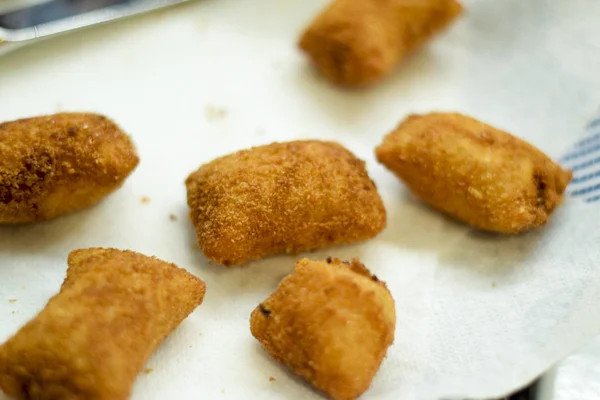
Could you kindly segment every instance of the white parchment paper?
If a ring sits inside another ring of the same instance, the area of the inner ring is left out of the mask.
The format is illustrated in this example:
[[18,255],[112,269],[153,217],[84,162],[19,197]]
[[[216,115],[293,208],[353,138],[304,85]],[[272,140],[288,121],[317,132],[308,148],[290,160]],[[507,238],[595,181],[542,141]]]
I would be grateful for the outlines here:
[[321,397],[267,356],[249,333],[249,313],[291,270],[296,256],[279,256],[252,263],[247,269],[228,269],[207,262],[197,247],[188,216],[183,182],[189,172],[217,156],[254,145],[303,138],[338,140],[365,160],[388,209],[388,227],[377,239],[361,244],[315,252],[312,258],[359,256],[379,277],[386,280],[397,302],[397,339],[365,399],[418,399],[498,397],[520,387],[600,332],[600,230],[596,228],[600,206],[570,198],[545,228],[521,236],[503,237],[480,233],[442,217],[415,200],[394,177],[375,162],[372,149],[407,113],[455,109],[517,134],[557,158],[584,134],[584,126],[596,112],[600,96],[600,3],[596,0],[464,0],[467,12],[451,30],[406,62],[398,71],[372,90],[348,91],[331,86],[315,74],[294,45],[301,31],[326,2],[289,0],[201,0],[180,7],[72,34],[19,50],[0,58],[0,121],[72,109],[108,114],[134,137],[142,162],[123,188],[96,208],[43,224],[0,228],[0,342],[35,315],[59,288],[65,274],[67,254],[73,249],[96,246],[130,249],[172,261],[204,279],[208,286],[205,302],[161,346],[147,365],[153,371],[138,378],[132,399],[316,399]]

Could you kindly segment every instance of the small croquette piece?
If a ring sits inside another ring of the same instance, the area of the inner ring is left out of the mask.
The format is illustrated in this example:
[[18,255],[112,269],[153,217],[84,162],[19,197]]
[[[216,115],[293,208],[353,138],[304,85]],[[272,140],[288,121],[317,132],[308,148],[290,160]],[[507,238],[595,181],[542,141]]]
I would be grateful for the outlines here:
[[302,259],[296,263],[294,271],[281,281],[277,289],[253,311],[250,321],[251,332],[271,356],[311,383],[314,387],[326,393],[336,400],[346,400],[355,399],[368,389],[389,347],[393,343],[396,321],[394,301],[384,282],[378,280],[356,259],[349,263],[343,263],[336,259],[317,261]]
[[337,143],[317,141],[297,141],[261,146],[222,157],[202,166],[186,179],[187,195],[191,219],[196,229],[198,243],[208,259],[227,266],[243,264],[248,261],[279,253],[294,253],[365,240],[374,236],[386,226],[386,214],[382,201],[362,162],[349,151]]
[[570,171],[563,169],[535,147],[507,133],[472,118],[457,113],[430,113],[432,114],[410,116],[388,135],[376,150],[377,159],[401,179],[414,194],[430,205],[456,219],[483,230],[505,233],[519,233],[545,224],[553,211],[562,201],[564,192],[572,176]]
[[43,311],[0,347],[0,388],[8,395],[21,400],[71,400],[75,399],[124,400],[129,397],[134,381],[157,346],[202,302],[206,285],[198,278],[172,264],[134,252],[111,249],[92,248],[72,252],[69,256],[69,268],[60,292],[49,301]]
[[50,219],[92,206],[120,186],[137,165],[139,160],[131,139],[111,121],[101,115],[77,113],[63,113],[53,115],[19,120],[0,124],[0,224],[30,223]]
[[462,5],[454,0],[335,0],[314,20],[300,39],[300,46],[323,74],[334,83],[346,86],[363,86],[371,84],[385,76],[405,57],[420,47],[436,33],[444,28],[462,12]]

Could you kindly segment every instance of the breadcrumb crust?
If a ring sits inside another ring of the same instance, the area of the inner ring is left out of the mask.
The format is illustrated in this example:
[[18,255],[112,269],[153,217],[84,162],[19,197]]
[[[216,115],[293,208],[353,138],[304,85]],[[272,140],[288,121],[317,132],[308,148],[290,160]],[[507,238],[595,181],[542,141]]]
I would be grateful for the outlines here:
[[336,400],[348,400],[355,399],[368,389],[389,347],[394,341],[396,319],[394,301],[386,285],[375,276],[357,259],[347,263],[330,258],[324,261],[312,261],[306,258],[297,262],[294,271],[281,281],[277,289],[253,311],[250,320],[251,332],[269,354],[316,387]]
[[118,126],[104,116],[80,113],[61,113],[53,115],[19,120],[0,124],[0,224],[30,223],[54,218],[64,214],[90,207],[119,187],[138,164],[139,160],[132,141]]
[[573,175],[570,171],[563,169],[535,147],[505,132],[472,118],[456,113],[430,113],[432,114],[410,116],[388,135],[376,150],[377,159],[399,177],[414,194],[430,205],[454,218],[483,230],[505,233],[519,233],[545,224],[554,210],[563,200],[563,194]]
[[157,346],[173,330],[203,301],[206,286],[203,281],[172,264],[134,252],[109,249],[92,248],[74,251],[69,255],[67,276],[59,294],[55,295],[37,316],[0,347],[0,388],[8,395],[20,400],[124,400],[129,397],[134,381]]
[[186,179],[187,196],[191,219],[196,229],[198,242],[207,258],[225,266],[238,265],[276,253],[293,253],[365,240],[378,234],[386,226],[386,212],[373,181],[369,178],[363,162],[338,143],[317,141],[297,141],[284,143],[275,143],[242,151],[222,157],[202,166]]

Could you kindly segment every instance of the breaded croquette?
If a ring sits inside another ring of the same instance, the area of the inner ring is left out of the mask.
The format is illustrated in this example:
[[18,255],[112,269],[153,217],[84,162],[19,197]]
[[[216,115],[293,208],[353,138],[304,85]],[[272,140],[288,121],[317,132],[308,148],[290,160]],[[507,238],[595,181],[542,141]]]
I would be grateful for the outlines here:
[[356,259],[349,263],[343,263],[336,259],[329,258],[325,261],[312,261],[304,258],[296,263],[294,271],[281,281],[276,291],[272,294],[253,311],[250,321],[252,334],[263,346],[269,354],[335,400],[346,400],[355,399],[368,389],[389,347],[394,341],[396,319],[394,301],[386,285],[375,277]]
[[261,146],[222,157],[202,166],[185,180],[191,219],[196,229],[198,242],[207,258],[226,266],[243,264],[248,261],[279,253],[293,253],[364,240],[373,237],[386,226],[386,214],[382,201],[361,160],[337,143],[317,141],[297,141]]
[[457,0],[334,0],[312,23],[301,37],[300,46],[308,55],[324,75],[334,83],[346,86],[363,86],[371,84],[385,76],[405,57],[420,47],[436,33],[445,27],[461,13],[462,7]]
[[54,115],[20,120],[0,124],[0,224],[28,223],[50,219],[91,206],[118,188],[138,164],[138,157],[130,138],[108,119],[99,115],[75,113],[63,113]]
[[59,294],[53,297],[38,315],[0,348],[0,388],[8,395],[21,400],[126,400],[129,396],[135,379],[154,350],[203,300],[206,285],[201,280],[172,264],[134,252],[93,248],[74,251],[69,255],[67,276]]
[[563,169],[535,147],[507,133],[472,118],[457,113],[430,113],[432,114],[410,116],[388,135],[376,150],[377,159],[401,179],[414,194],[435,208],[461,221],[483,230],[505,233],[519,233],[545,224],[555,208],[562,202],[564,192],[572,176],[571,172]]

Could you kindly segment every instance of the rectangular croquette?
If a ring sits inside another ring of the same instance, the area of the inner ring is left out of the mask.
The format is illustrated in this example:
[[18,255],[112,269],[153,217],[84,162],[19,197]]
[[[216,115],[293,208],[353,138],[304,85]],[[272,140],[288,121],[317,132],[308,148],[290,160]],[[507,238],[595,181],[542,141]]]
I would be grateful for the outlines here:
[[138,164],[139,159],[131,138],[113,122],[102,115],[83,113],[61,113],[52,115],[18,120],[0,124],[0,224],[30,223],[51,219],[92,206],[120,187]]
[[383,142],[376,150],[377,159],[399,177],[414,194],[430,205],[452,217],[480,229],[503,233],[519,233],[545,224],[555,209],[563,201],[563,194],[572,176],[571,172],[563,169],[538,149],[518,138],[475,119],[456,113],[432,113],[424,115],[412,115],[405,120],[392,132],[386,136]]
[[300,46],[323,74],[334,83],[349,86],[364,86],[375,82],[387,74],[406,56],[420,47],[436,33],[451,23],[462,11],[462,7],[457,0],[335,0],[315,19],[302,36]]
[[396,321],[394,300],[386,286],[356,259],[351,262],[341,262],[337,259],[329,258],[323,261],[300,260],[296,264],[293,272],[281,281],[277,289],[253,311],[250,322],[252,334],[271,356],[335,400],[350,400],[359,397],[370,385],[394,339]]
[[187,195],[191,219],[196,229],[198,242],[207,258],[224,265],[236,265],[277,253],[294,253],[369,239],[384,229],[386,222],[385,208],[373,182],[369,177],[364,163],[338,143],[312,140],[270,144],[224,156],[202,166],[186,179]]
[[59,293],[51,299],[43,310],[0,348],[0,388],[8,395],[21,400],[124,400],[129,397],[135,378],[160,342],[167,336],[202,302],[205,291],[205,282],[174,265],[135,252],[96,248],[73,251],[69,256],[67,276]]

